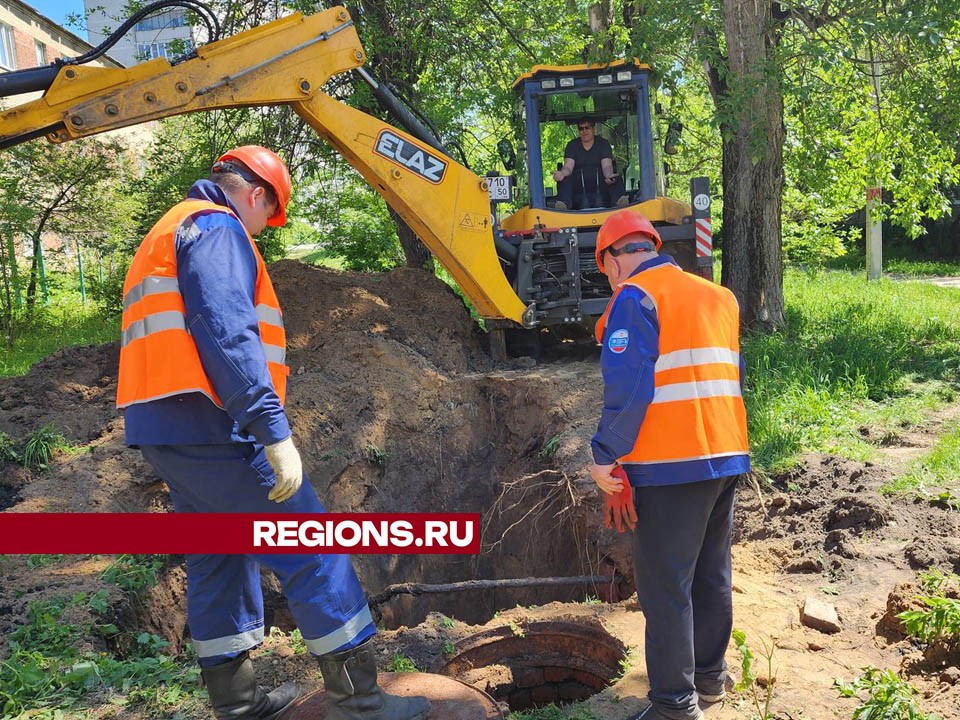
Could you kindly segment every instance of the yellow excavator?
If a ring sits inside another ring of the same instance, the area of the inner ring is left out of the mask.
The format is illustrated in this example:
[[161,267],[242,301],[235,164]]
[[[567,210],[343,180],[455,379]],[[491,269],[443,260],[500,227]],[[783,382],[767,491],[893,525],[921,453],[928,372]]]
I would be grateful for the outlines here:
[[[614,147],[617,174],[625,180],[621,201],[658,225],[665,247],[686,270],[713,278],[709,187],[704,177],[691,181],[691,206],[665,196],[651,108],[650,68],[632,60],[601,66],[536,67],[515,82],[518,106],[516,135],[525,143],[515,148],[504,138],[497,147],[508,175],[493,172],[481,177],[453,159],[432,132],[364,69],[365,53],[347,9],[335,7],[311,16],[295,14],[199,47],[173,65],[162,57],[120,70],[84,65],[89,56],[0,75],[0,97],[43,91],[40,98],[0,112],[0,148],[41,137],[57,143],[179,114],[245,106],[288,105],[336,149],[411,227],[457,283],[502,344],[504,330],[532,333],[540,328],[587,324],[602,313],[612,293],[592,258],[596,232],[604,218],[621,207],[557,208],[555,189],[546,183],[579,119],[589,118]],[[400,129],[331,97],[322,88],[331,77],[351,71],[368,83],[379,100],[406,129]],[[165,5],[163,1],[144,7],[105,42]],[[502,203],[511,203],[519,209],[499,218]]]

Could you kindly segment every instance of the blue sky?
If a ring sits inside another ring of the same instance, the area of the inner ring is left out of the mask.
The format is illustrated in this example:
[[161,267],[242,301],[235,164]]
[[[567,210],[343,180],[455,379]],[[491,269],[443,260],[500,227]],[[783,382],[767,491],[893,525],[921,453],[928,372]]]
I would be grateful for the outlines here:
[[69,14],[74,13],[83,15],[84,11],[84,4],[83,0],[22,0],[42,14],[61,25],[65,26],[70,31],[84,39],[87,38],[86,32],[71,26],[66,26],[66,19]]

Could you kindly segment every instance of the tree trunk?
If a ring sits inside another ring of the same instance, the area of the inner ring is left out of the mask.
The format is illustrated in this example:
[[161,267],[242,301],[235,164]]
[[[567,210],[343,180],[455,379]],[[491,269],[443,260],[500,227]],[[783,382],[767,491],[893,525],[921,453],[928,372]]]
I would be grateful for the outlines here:
[[783,287],[781,213],[784,182],[783,147],[785,135],[783,98],[774,60],[781,33],[772,15],[772,5],[762,0],[723,0],[725,33],[727,44],[729,69],[720,108],[723,143],[723,227],[722,284],[732,290],[739,301],[744,326],[770,331],[785,325]]
[[389,208],[390,214],[396,226],[399,241],[404,253],[406,266],[425,269],[432,272],[434,268],[432,255],[405,221],[393,209]]
[[26,290],[26,305],[28,314],[32,315],[35,305],[37,286],[37,279],[39,272],[39,254],[40,250],[39,246],[40,240],[39,234],[32,239],[33,249],[33,256],[31,262],[30,275],[28,284]]
[[603,41],[597,44],[596,50],[604,56],[611,57],[615,52],[615,46],[611,38],[607,34],[614,19],[614,14],[611,0],[599,0],[588,7],[588,20],[590,29],[595,41],[598,37]]

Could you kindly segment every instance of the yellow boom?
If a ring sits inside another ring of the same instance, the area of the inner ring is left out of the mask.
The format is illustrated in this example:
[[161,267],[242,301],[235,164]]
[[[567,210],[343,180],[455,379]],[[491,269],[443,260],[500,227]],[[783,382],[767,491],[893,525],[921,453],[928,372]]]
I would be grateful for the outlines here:
[[407,133],[332,98],[320,89],[333,76],[362,66],[365,55],[348,12],[339,6],[308,17],[296,14],[198,48],[197,56],[173,66],[163,58],[122,69],[64,65],[43,97],[0,113],[0,142],[30,138],[43,131],[52,142],[61,142],[175,115],[221,108],[288,104],[359,171],[410,226],[452,276],[483,317],[522,322],[525,307],[504,276],[495,250],[486,180]]

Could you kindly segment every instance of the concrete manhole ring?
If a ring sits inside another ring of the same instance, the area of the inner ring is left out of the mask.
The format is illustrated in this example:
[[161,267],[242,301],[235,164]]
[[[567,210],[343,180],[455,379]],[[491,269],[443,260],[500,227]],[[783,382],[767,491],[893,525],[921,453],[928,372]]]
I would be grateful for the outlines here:
[[621,672],[621,661],[626,657],[627,647],[595,622],[543,621],[533,623],[499,627],[473,635],[457,643],[451,653],[434,664],[430,672],[455,678],[484,691],[501,703],[508,705],[511,711],[522,711],[547,705],[582,701],[607,687]]

